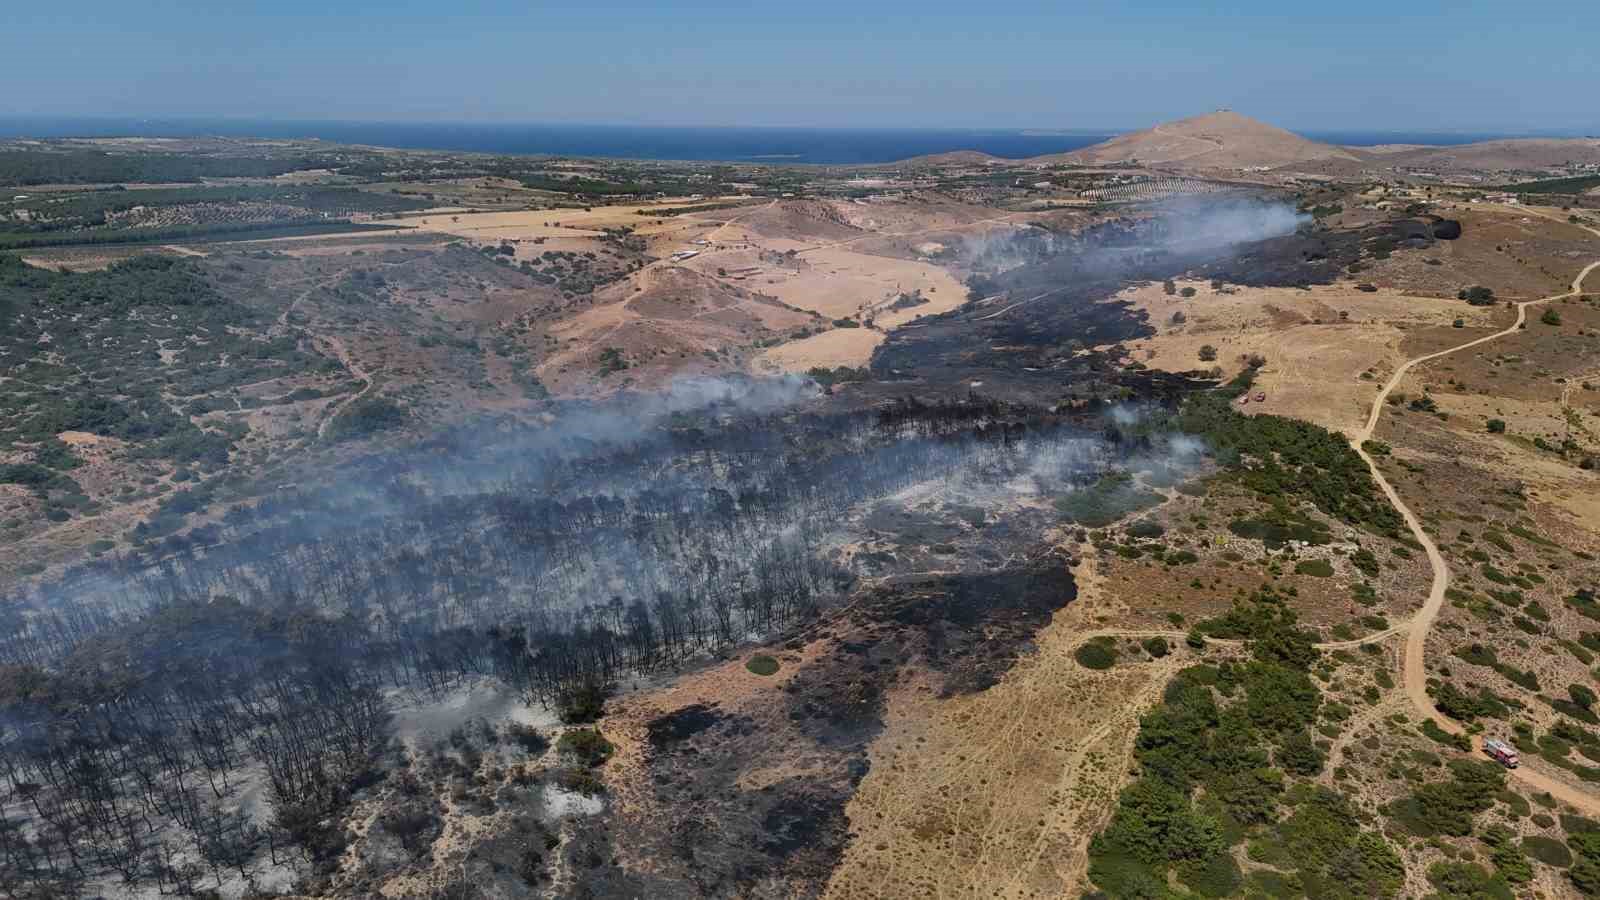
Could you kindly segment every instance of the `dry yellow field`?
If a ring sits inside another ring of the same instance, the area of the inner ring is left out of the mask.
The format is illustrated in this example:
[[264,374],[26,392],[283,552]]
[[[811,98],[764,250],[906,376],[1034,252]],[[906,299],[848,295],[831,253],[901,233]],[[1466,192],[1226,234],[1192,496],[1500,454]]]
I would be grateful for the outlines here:
[[751,370],[756,374],[773,374],[783,372],[805,372],[814,367],[835,368],[840,366],[859,367],[870,361],[871,354],[884,339],[884,333],[874,329],[857,328],[853,329],[835,329],[811,337],[793,341],[765,350],[752,361]]
[[[688,201],[595,207],[589,210],[575,209],[527,210],[496,212],[473,212],[449,209],[434,210],[385,220],[385,224],[438,232],[480,241],[567,237],[599,237],[606,228],[631,227],[642,234],[707,227],[707,222],[681,217],[669,217],[660,225],[648,214],[653,211],[665,211],[713,202],[729,202],[742,199],[738,197],[719,197]],[[711,214],[723,220],[738,210],[720,210]]]
[[[885,325],[896,325],[922,314],[941,312],[958,306],[964,298],[964,288],[949,272],[930,263],[866,254],[842,246],[811,249],[795,263],[783,265],[763,260],[761,250],[711,251],[688,261],[689,266],[711,274],[722,268],[743,288],[774,296],[786,304],[820,313],[831,318],[857,315],[894,299],[895,295],[920,290],[931,304],[881,316]],[[797,241],[765,240],[760,243],[769,255],[807,246]]]
[[[1213,291],[1207,282],[1179,282],[1177,286],[1195,288],[1195,297],[1167,296],[1159,282],[1131,288],[1114,297],[1146,312],[1157,335],[1127,343],[1129,357],[1153,369],[1180,372],[1220,367],[1225,378],[1241,372],[1249,355],[1260,354],[1268,361],[1256,377],[1257,388],[1268,396],[1265,403],[1245,408],[1306,419],[1331,429],[1353,432],[1360,426],[1384,376],[1402,361],[1400,346],[1410,328],[1448,326],[1459,317],[1468,328],[1490,324],[1493,311],[1450,300],[1410,296],[1391,291],[1362,292],[1349,285],[1316,286],[1309,289],[1226,286],[1223,293]],[[1208,344],[1218,350],[1215,362],[1200,361],[1199,350]],[[1182,311],[1187,321],[1173,324],[1173,314]],[[1360,378],[1368,370],[1375,372],[1371,380]]]
[[871,749],[872,766],[846,810],[854,836],[824,895],[837,900],[898,897],[978,897],[1033,898],[1075,896],[1086,888],[1087,843],[1108,817],[1129,764],[1138,719],[1181,664],[1176,658],[1096,673],[1076,663],[1072,653],[1094,629],[1094,617],[1116,603],[1102,588],[1089,560],[1078,568],[1079,596],[1038,635],[1036,652],[1025,657],[997,685],[979,694],[939,700],[932,690],[902,690],[890,704],[884,730]]

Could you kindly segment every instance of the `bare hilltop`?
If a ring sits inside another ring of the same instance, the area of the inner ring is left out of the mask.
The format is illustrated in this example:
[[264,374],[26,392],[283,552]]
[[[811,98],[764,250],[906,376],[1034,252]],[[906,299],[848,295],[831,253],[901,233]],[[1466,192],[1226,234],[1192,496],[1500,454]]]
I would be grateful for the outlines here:
[[1218,111],[1163,123],[1073,151],[1010,161],[974,151],[959,151],[906,160],[898,165],[933,166],[960,164],[1093,167],[1106,166],[1147,168],[1185,174],[1258,173],[1273,177],[1361,178],[1422,173],[1453,177],[1503,175],[1509,180],[1568,173],[1564,169],[1600,167],[1600,138],[1541,138],[1505,139],[1446,146],[1408,144],[1349,146],[1319,142],[1228,109]]
[[1161,124],[1072,152],[1037,158],[1034,162],[1055,162],[1096,165],[1131,163],[1179,166],[1198,169],[1265,167],[1270,168],[1313,160],[1358,160],[1358,156],[1346,148],[1320,143],[1234,112],[1224,110]]

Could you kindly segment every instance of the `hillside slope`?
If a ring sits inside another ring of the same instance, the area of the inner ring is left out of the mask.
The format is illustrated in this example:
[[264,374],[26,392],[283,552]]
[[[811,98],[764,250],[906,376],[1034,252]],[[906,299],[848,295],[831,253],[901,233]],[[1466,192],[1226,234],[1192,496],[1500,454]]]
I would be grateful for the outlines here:
[[1239,168],[1259,166],[1275,167],[1311,160],[1333,159],[1358,160],[1357,155],[1346,149],[1309,140],[1287,131],[1230,111],[1220,111],[1157,125],[1146,130],[1123,135],[1077,151],[1036,158],[1035,163],[1105,164],[1136,161],[1145,164],[1181,165],[1186,168]]

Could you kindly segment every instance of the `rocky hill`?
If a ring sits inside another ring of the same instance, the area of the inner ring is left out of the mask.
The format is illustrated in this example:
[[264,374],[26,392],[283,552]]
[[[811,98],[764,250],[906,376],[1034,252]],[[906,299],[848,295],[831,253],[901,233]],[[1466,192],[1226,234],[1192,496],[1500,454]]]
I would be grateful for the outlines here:
[[1320,143],[1231,111],[1220,111],[1154,126],[1069,153],[1038,157],[1035,163],[1107,164],[1135,162],[1150,165],[1173,165],[1195,169],[1233,169],[1253,167],[1277,167],[1306,161],[1335,159],[1357,161],[1357,155],[1346,148]]

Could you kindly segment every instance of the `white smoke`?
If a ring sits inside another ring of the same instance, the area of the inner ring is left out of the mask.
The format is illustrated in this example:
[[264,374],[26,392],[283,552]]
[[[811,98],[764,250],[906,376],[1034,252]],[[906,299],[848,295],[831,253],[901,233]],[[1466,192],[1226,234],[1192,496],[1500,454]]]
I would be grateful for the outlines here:
[[1174,459],[1187,462],[1197,459],[1205,453],[1206,445],[1200,438],[1185,434],[1174,434],[1169,441],[1169,448]]
[[815,381],[805,376],[788,374],[772,378],[684,377],[675,379],[656,397],[662,409],[671,413],[689,412],[718,407],[731,407],[741,412],[766,413],[820,397],[821,389]]
[[1216,249],[1293,234],[1301,225],[1311,222],[1311,218],[1288,203],[1239,198],[1208,199],[1186,198],[1162,204],[1158,209],[1158,218],[1166,235],[1157,244],[1164,249],[1193,252]]
[[1137,424],[1144,419],[1144,411],[1137,407],[1125,404],[1117,404],[1110,407],[1107,414],[1118,427],[1129,427]]

